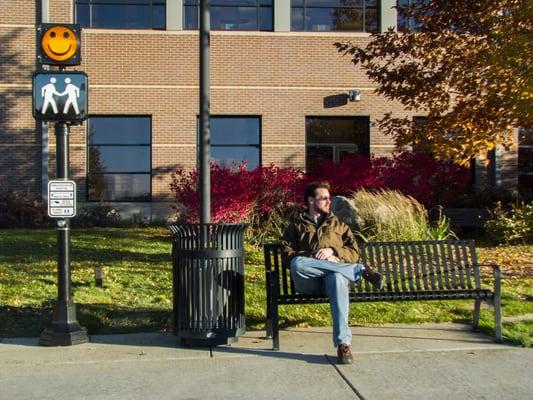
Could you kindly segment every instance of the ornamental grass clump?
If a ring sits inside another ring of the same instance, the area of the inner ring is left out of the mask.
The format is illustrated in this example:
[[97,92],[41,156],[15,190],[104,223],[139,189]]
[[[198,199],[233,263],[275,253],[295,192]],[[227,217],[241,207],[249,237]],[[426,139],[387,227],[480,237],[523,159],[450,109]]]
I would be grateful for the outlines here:
[[427,210],[416,200],[410,196],[406,196],[397,191],[385,190],[374,192],[360,190],[352,194],[350,199],[355,213],[355,223],[354,230],[357,236],[366,241],[402,241],[425,240],[442,240],[456,236],[451,230],[447,219],[441,215],[434,225],[429,220]]

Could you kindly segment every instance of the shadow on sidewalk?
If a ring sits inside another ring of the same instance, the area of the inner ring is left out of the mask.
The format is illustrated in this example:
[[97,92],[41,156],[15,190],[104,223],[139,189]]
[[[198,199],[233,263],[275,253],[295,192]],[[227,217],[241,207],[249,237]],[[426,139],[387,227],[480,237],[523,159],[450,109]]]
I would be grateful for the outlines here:
[[293,352],[276,351],[264,349],[238,348],[233,347],[218,347],[213,350],[213,357],[217,359],[217,353],[228,355],[243,355],[265,357],[280,359],[284,359],[301,361],[312,364],[318,364],[329,365],[330,363],[326,357],[326,354],[309,354]]
[[[494,343],[494,339],[488,334],[478,331],[473,331],[465,325],[465,329],[441,328],[443,329],[433,328],[426,329],[424,328],[395,327],[384,326],[386,327],[359,326],[359,328],[368,329],[376,329],[375,332],[364,333],[352,330],[353,340],[355,340],[359,337],[379,338],[402,339],[422,340],[433,341],[443,341],[465,343]],[[383,331],[384,330],[399,330],[403,331],[410,330],[417,330],[442,332],[445,335],[447,332],[464,333],[472,335],[472,339],[463,338],[459,338],[455,336],[449,337],[432,335],[430,336],[425,336],[407,335],[403,332],[398,332],[398,334],[391,332],[384,333],[377,330]],[[311,332],[303,330],[290,329],[292,333],[301,333],[306,335],[321,334],[332,334],[329,332]]]

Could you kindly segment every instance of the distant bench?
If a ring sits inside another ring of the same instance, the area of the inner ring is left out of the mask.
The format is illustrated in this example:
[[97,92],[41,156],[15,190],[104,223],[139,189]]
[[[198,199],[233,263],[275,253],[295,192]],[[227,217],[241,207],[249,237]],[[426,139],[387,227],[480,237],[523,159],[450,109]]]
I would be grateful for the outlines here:
[[485,208],[446,208],[442,210],[442,214],[450,220],[450,224],[454,226],[468,228],[482,228],[485,224],[490,218],[490,212]]
[[[501,276],[499,267],[494,264],[478,264],[473,240],[448,240],[444,241],[374,242],[360,243],[360,262],[370,266],[386,276],[386,288],[379,292],[364,280],[352,285],[350,296],[350,302],[412,301],[474,299],[473,330],[478,328],[481,300],[492,300],[494,308],[495,330],[496,341],[502,342],[500,291],[501,285]],[[295,291],[290,272],[290,267],[282,262],[279,244],[265,244],[264,249],[266,276],[267,306],[267,336],[273,338],[273,349],[279,350],[279,328],[278,305],[329,303],[325,294],[302,294]],[[491,267],[494,275],[494,287],[492,291],[481,287],[480,267]]]

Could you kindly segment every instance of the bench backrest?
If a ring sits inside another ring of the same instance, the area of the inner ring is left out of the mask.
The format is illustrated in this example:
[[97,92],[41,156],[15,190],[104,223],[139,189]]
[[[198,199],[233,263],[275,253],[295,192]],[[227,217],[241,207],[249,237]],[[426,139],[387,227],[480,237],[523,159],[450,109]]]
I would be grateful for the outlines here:
[[[443,241],[384,242],[360,243],[360,263],[370,266],[386,276],[387,286],[385,290],[397,292],[477,289],[481,286],[479,269],[473,240],[447,240]],[[280,295],[291,295],[296,294],[290,275],[290,269],[282,260],[279,244],[268,244],[264,246],[266,271],[276,271],[280,281]],[[365,281],[360,281],[351,289],[356,292],[372,292],[375,290]]]

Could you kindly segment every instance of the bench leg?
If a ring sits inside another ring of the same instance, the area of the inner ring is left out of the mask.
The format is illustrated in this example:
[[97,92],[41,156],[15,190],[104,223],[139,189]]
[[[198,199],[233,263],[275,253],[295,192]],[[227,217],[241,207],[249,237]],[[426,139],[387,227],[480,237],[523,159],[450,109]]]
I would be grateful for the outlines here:
[[494,295],[493,299],[494,313],[494,320],[495,338],[496,342],[501,343],[503,342],[502,331],[502,326],[501,303],[501,273],[499,267],[495,266],[493,267],[494,279]]
[[496,342],[501,343],[503,342],[502,331],[501,310],[501,305],[499,295],[498,298],[494,297],[494,317],[495,321],[494,322],[495,336]]
[[272,301],[271,296],[268,292],[267,294],[266,315],[266,338],[272,338],[273,332],[273,331],[272,324],[273,326],[272,317]]
[[266,338],[268,339],[272,338],[273,335],[272,330],[272,321],[271,319],[267,319],[266,322]]
[[273,346],[273,350],[277,350],[276,351],[280,349],[279,338],[279,324],[278,305],[277,301],[274,300],[272,306],[272,332]]
[[481,299],[475,299],[474,305],[473,318],[473,322],[472,329],[473,331],[477,331],[478,330],[480,315],[480,313]]
[[494,320],[495,338],[496,342],[501,343],[503,342],[502,331],[501,305],[500,282],[498,279],[497,284],[495,281],[495,292],[493,300],[494,312]]
[[266,274],[266,330],[266,337],[267,339],[272,337],[272,308],[271,279],[271,275],[269,271],[267,271]]

